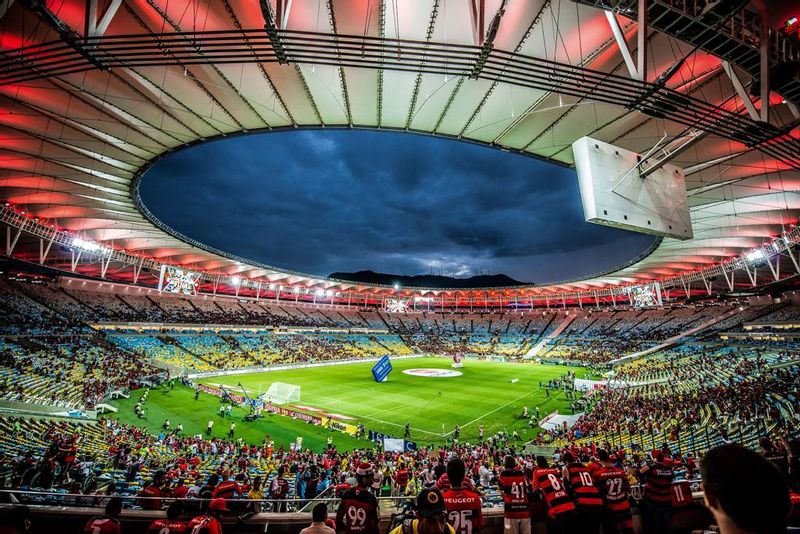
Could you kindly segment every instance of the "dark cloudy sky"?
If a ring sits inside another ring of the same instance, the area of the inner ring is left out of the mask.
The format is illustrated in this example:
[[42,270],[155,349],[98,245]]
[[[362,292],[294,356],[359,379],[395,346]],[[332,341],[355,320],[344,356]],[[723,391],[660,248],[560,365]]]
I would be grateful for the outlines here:
[[142,180],[141,193],[147,207],[166,224],[195,239],[231,253],[272,265],[318,275],[367,269],[394,274],[425,274],[433,271],[460,278],[481,273],[504,273],[520,281],[545,283],[592,274],[620,264],[640,254],[653,241],[652,237],[584,223],[575,171],[521,156],[460,142],[410,134],[347,130],[318,130],[260,134],[216,141],[173,154],[155,165]]

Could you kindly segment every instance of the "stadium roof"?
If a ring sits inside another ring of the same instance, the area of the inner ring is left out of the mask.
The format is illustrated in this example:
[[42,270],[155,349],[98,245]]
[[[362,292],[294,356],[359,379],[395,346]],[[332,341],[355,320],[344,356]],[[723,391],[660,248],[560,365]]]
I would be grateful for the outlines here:
[[[362,285],[277,269],[206,247],[162,225],[138,200],[137,181],[153,162],[174,150],[222,136],[296,128],[346,127],[405,130],[472,141],[569,166],[573,165],[571,143],[588,135],[686,168],[694,238],[688,241],[665,239],[644,257],[611,273],[554,285],[506,289],[504,295],[613,294],[614,288],[656,279],[673,288],[741,270],[778,269],[794,241],[776,242],[800,218],[800,163],[798,47],[778,32],[766,32],[755,7],[729,14],[670,7],[670,0],[606,1],[618,14],[610,16],[590,1],[548,0],[210,0],[75,0],[55,1],[3,1],[0,82],[0,199],[7,203],[1,218],[8,226],[6,253],[75,272],[131,282],[167,263],[200,272],[213,287],[234,280],[268,294],[267,284],[366,294],[393,294],[394,288]],[[773,242],[761,265],[742,263],[744,253]],[[648,27],[642,32],[636,16],[645,5]],[[624,49],[614,37],[615,25],[628,42]],[[761,99],[763,79],[770,82],[769,98]],[[748,281],[742,276],[729,282],[730,289]]]

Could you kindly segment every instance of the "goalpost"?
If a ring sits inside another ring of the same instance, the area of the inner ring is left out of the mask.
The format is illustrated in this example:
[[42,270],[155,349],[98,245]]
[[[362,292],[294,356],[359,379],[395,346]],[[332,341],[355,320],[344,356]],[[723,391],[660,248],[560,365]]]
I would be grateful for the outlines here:
[[263,401],[273,404],[286,404],[292,402],[296,402],[300,400],[300,386],[279,382],[273,382],[270,386],[266,393],[265,393],[260,396]]

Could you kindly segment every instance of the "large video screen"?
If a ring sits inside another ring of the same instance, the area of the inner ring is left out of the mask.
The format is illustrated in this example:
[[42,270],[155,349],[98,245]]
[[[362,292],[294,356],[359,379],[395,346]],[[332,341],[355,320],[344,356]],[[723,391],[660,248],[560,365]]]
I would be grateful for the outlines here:
[[628,289],[629,298],[632,305],[637,308],[645,308],[649,307],[662,306],[661,288],[659,282],[635,287]]
[[200,274],[189,271],[185,271],[171,266],[162,265],[159,283],[159,291],[162,292],[191,295],[197,294],[197,290],[200,278]]
[[385,306],[385,311],[388,313],[407,313],[409,309],[410,301],[409,299],[386,299]]

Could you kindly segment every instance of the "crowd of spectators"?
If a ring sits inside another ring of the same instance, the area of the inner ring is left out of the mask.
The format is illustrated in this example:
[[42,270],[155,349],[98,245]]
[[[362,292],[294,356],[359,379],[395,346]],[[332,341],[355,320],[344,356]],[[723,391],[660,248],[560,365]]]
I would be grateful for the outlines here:
[[[478,443],[400,453],[382,451],[379,447],[342,453],[332,446],[318,452],[277,447],[267,436],[261,444],[169,434],[151,435],[140,429],[110,420],[88,425],[0,418],[0,423],[10,436],[24,437],[30,448],[15,445],[17,453],[0,457],[3,484],[20,490],[19,497],[25,500],[25,490],[37,488],[62,490],[56,504],[103,507],[111,503],[148,510],[170,509],[169,517],[197,516],[209,508],[246,517],[255,512],[297,510],[315,498],[341,499],[344,506],[353,488],[362,487],[376,496],[427,497],[431,490],[446,498],[453,488],[471,492],[483,506],[502,506],[510,519],[549,523],[552,532],[578,532],[559,528],[581,528],[581,532],[598,532],[601,521],[607,531],[630,532],[630,502],[639,507],[647,533],[672,532],[669,525],[687,527],[687,516],[698,522],[697,507],[691,495],[702,478],[710,514],[701,515],[703,521],[726,521],[726,514],[747,525],[760,513],[782,511],[783,517],[770,514],[769,519],[779,526],[789,512],[788,488],[800,490],[800,442],[776,443],[761,439],[759,455],[731,445],[711,449],[701,463],[699,454],[682,454],[666,445],[636,452],[610,444],[569,445],[546,457],[524,453],[509,443]],[[758,488],[770,497],[765,509],[732,510],[727,492],[732,481],[722,468],[738,473],[738,484],[750,483],[742,475],[768,479],[770,484]],[[522,495],[526,505],[518,511],[513,502]],[[173,499],[184,499],[179,509],[170,504]],[[513,487],[518,476],[522,486]]]
[[0,341],[0,397],[9,400],[61,405],[82,409],[94,406],[107,394],[115,389],[127,390],[133,383],[163,372],[158,369],[142,363],[137,357],[104,342],[98,336],[82,334],[17,338],[15,343]]

